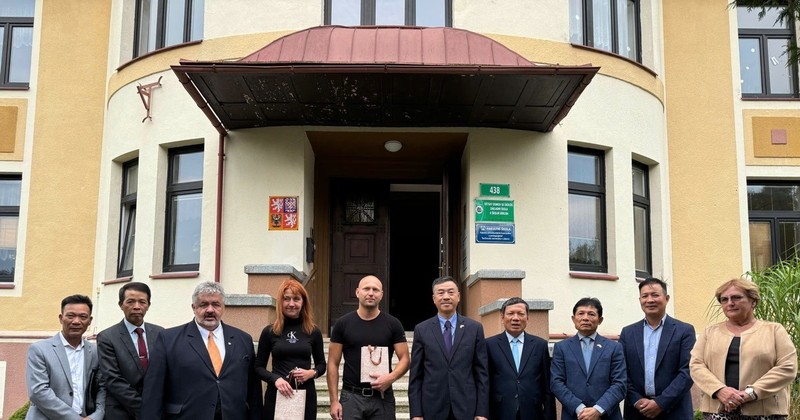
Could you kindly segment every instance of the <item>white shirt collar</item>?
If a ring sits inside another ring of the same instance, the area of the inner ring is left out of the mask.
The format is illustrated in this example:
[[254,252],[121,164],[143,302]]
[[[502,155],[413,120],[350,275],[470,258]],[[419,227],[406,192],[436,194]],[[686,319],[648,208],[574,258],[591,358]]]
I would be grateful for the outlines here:
[[[195,323],[202,337],[204,342],[208,341],[210,331],[205,328],[199,324],[198,324],[195,319]],[[215,330],[212,331],[215,338],[218,339],[223,339],[223,329],[221,321]]]
[[524,332],[520,333],[518,337],[515,337],[506,331],[505,334],[510,344],[515,338],[519,340],[520,343],[524,344],[524,336],[525,336]]
[[63,334],[60,330],[59,335],[60,339],[62,343],[65,347],[69,347],[77,351],[81,351],[84,346],[84,339],[82,338],[80,343],[77,347],[73,347],[66,339]]

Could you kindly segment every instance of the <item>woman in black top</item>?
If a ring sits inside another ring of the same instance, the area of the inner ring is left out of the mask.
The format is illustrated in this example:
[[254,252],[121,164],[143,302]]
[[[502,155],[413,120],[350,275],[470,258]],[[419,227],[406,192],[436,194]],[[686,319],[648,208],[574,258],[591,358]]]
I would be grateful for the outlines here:
[[[280,303],[276,321],[263,329],[260,337],[255,365],[258,376],[269,385],[265,394],[263,416],[264,420],[273,420],[275,415],[275,403],[278,392],[289,397],[295,388],[306,390],[305,420],[312,420],[316,418],[317,408],[317,399],[314,379],[323,375],[326,369],[322,336],[319,329],[313,322],[313,317],[305,288],[295,280],[287,280],[281,284],[276,295]],[[272,358],[272,372],[266,369],[270,354]],[[311,369],[311,356],[315,367]]]

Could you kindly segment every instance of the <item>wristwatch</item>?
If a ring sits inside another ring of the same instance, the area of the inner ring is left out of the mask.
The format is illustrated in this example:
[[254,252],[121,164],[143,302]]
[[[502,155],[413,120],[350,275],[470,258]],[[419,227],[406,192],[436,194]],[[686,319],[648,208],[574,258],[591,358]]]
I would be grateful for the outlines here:
[[744,391],[754,402],[757,398],[757,396],[752,386],[747,386],[744,390]]

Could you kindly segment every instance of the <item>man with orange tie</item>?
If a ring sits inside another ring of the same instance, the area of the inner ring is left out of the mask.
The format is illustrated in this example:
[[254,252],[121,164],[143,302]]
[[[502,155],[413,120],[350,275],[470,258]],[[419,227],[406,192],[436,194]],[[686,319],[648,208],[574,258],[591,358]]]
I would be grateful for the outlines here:
[[151,420],[168,419],[229,420],[258,420],[262,416],[261,384],[254,370],[255,355],[252,337],[243,331],[221,322],[225,307],[223,289],[217,282],[203,282],[196,287],[192,296],[192,307],[196,318],[187,324],[169,329],[160,334],[150,355],[148,371],[145,377],[141,418]]
[[97,337],[97,344],[100,361],[100,369],[107,391],[105,411],[105,419],[134,420],[141,418],[141,411],[143,380],[149,361],[148,349],[153,347],[158,336],[164,329],[160,326],[143,322],[151,302],[151,292],[148,285],[138,282],[128,282],[119,289],[119,306],[124,314],[123,320],[99,333]]

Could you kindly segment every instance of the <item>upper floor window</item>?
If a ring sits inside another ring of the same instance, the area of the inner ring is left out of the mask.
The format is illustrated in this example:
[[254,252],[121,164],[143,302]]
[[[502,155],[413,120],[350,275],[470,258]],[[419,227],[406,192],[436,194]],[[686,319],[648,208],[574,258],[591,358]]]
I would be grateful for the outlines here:
[[203,173],[203,146],[192,146],[170,150],[169,156],[169,170],[167,190],[167,209],[164,272],[185,271],[195,271],[199,269],[201,229]]
[[586,271],[607,272],[606,251],[605,194],[605,180],[604,155],[603,151],[574,147],[570,147],[568,153],[569,209],[569,250],[570,270],[577,271]]
[[749,183],[747,189],[748,199],[750,248],[751,258],[751,269],[760,270],[776,263],[781,260],[789,259],[800,256],[797,252],[800,248],[800,184],[794,183]]
[[651,240],[650,219],[649,168],[645,165],[634,161],[632,167],[634,227],[634,251],[636,276],[640,278],[649,277],[652,272],[651,265]]
[[569,0],[570,22],[570,43],[580,44],[615,53],[641,63],[641,53],[640,42],[641,36],[639,4],[639,0]]
[[325,0],[325,23],[332,25],[356,26],[361,25],[399,25],[422,26],[452,26],[452,0]]
[[787,22],[781,23],[778,18],[784,8],[772,7],[764,8],[764,17],[759,17],[760,8],[749,9],[741,5],[737,9],[741,92],[743,97],[796,97],[798,93],[796,63],[789,63],[789,55],[786,50],[794,38],[793,22]]
[[17,244],[18,227],[21,186],[21,178],[18,176],[0,176],[0,282],[14,282]]
[[118,277],[131,276],[133,269],[133,260],[135,240],[136,208],[138,185],[138,159],[124,163],[123,172],[121,202],[120,232],[119,247]]
[[164,47],[202,39],[204,28],[204,0],[136,0],[136,10],[134,44],[134,56],[137,57]]
[[2,0],[0,4],[0,86],[21,87],[28,87],[30,79],[31,60],[33,33],[34,0]]

